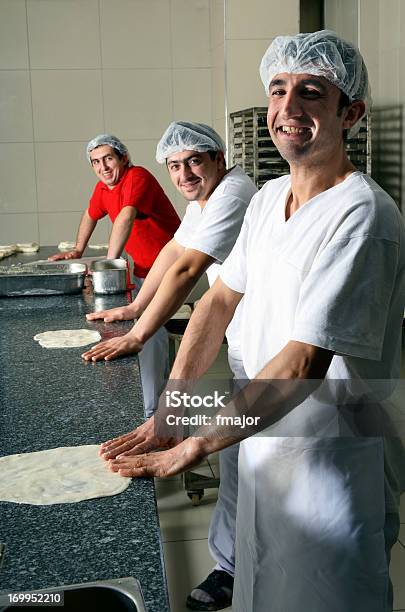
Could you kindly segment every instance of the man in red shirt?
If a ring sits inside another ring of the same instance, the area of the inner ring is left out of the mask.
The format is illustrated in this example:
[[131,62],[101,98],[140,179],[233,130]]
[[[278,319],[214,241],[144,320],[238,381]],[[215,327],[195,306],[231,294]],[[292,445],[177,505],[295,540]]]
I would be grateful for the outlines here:
[[80,223],[74,249],[68,252],[52,255],[51,260],[80,258],[83,253],[99,219],[108,214],[113,224],[109,242],[107,258],[119,258],[124,249],[132,257],[134,264],[134,275],[139,279],[144,279],[163,246],[172,238],[180,223],[179,217],[156,179],[144,168],[132,165],[127,148],[120,140],[109,134],[102,134],[91,140],[87,146],[87,156],[99,181],[96,185],[88,207],[84,212]]

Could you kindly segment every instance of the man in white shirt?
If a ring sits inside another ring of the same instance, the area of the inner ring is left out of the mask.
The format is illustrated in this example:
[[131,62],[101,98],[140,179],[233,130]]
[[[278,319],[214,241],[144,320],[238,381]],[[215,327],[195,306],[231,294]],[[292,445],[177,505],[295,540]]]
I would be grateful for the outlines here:
[[[249,177],[237,165],[227,170],[224,157],[225,145],[217,133],[207,125],[187,122],[173,122],[163,135],[157,147],[156,159],[160,163],[166,163],[172,182],[189,202],[185,216],[171,241],[163,248],[133,303],[127,306],[88,315],[88,320],[101,319],[109,321],[139,318],[131,331],[125,335],[100,343],[82,355],[86,360],[113,359],[122,355],[141,351],[144,344],[178,309],[200,277],[206,270],[210,286],[216,281],[222,263],[230,252],[238,236],[248,204],[257,190]],[[214,610],[227,606],[232,596],[234,566],[235,524],[236,518],[238,446],[233,446],[220,454],[221,481],[218,500],[210,526],[209,539],[210,550],[217,563],[207,580],[189,595],[188,604],[200,610]],[[125,451],[135,455],[166,443],[155,435],[153,416],[140,428],[106,446],[103,454],[108,460]],[[246,378],[240,354],[240,319],[242,308],[240,304],[226,330],[229,363],[235,378],[241,380]]]
[[[276,37],[263,58],[260,73],[269,98],[268,127],[274,143],[290,165],[291,175],[268,182],[252,200],[238,239],[214,286],[202,299],[191,320],[171,374],[172,379],[196,379],[215,357],[222,333],[244,295],[241,342],[243,363],[251,382],[218,416],[256,417],[259,426],[245,430],[212,422],[172,449],[135,458],[117,457],[109,466],[124,476],[168,476],[189,468],[208,454],[247,437],[240,445],[235,588],[232,606],[234,612],[294,612],[301,610],[316,612],[391,612],[392,594],[388,570],[390,552],[399,531],[398,495],[405,484],[401,448],[396,462],[390,459],[396,438],[383,438],[386,414],[379,402],[388,395],[399,372],[402,321],[405,298],[405,239],[402,218],[394,202],[373,180],[357,171],[346,155],[344,139],[346,131],[355,131],[370,102],[367,71],[358,49],[328,30],[309,34]],[[371,427],[373,413],[382,417],[378,426]]]

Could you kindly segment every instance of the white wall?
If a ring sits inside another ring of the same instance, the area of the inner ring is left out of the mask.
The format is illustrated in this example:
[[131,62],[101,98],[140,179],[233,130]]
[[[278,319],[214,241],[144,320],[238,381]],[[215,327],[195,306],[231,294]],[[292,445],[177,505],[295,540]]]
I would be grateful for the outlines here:
[[[359,46],[368,69],[374,106],[405,105],[405,0],[325,0],[325,26],[336,31],[341,35]],[[402,196],[403,209],[405,204],[405,146],[403,142],[403,156],[404,164],[402,174],[403,185]]]
[[[0,0],[0,244],[35,240],[45,245],[74,239],[80,217],[95,183],[95,178],[83,155],[86,142],[97,134],[106,131],[114,133],[128,145],[134,163],[146,166],[158,179],[180,213],[185,209],[183,199],[174,191],[165,168],[156,163],[154,156],[157,141],[170,121],[181,118],[212,123],[210,9],[210,0]],[[108,222],[99,222],[95,239],[104,242],[108,234]]]
[[299,32],[300,17],[299,12],[299,0],[251,0],[247,2],[243,0],[226,0],[226,31],[225,35],[227,75],[227,101],[229,113],[253,106],[267,105],[267,99],[259,75],[259,65],[264,52],[276,36],[286,34],[295,34]]

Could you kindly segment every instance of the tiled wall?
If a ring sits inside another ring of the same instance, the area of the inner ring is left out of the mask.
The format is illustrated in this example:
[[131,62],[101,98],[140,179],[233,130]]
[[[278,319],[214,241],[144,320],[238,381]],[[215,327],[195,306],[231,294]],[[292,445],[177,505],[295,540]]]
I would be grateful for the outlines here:
[[225,0],[226,4],[225,51],[226,77],[226,99],[228,113],[256,106],[267,106],[267,98],[259,74],[259,65],[265,51],[275,37],[284,34],[297,34],[300,30],[300,0],[252,0],[248,2],[241,0]]
[[[325,25],[341,34],[358,45],[364,57],[368,69],[373,101],[376,106],[397,105],[405,105],[405,71],[404,67],[405,49],[405,0],[325,0]],[[404,215],[405,190],[405,144],[403,140],[403,162],[402,181],[403,189],[402,198]],[[401,134],[404,141],[405,134]]]
[[225,141],[226,138],[226,100],[225,96],[226,86],[225,57],[224,23],[225,5],[225,0],[210,0],[211,16],[211,33],[212,55],[212,107],[213,126]]
[[[96,134],[106,131],[114,133],[127,144],[134,162],[148,168],[158,179],[180,213],[184,211],[184,202],[171,185],[165,168],[157,164],[154,158],[156,142],[172,119],[187,119],[212,123],[211,0],[0,0],[0,244],[35,240],[45,245],[74,239],[80,217],[95,183],[95,178],[84,156],[85,143]],[[110,224],[103,220],[98,225],[93,242],[106,241]]]

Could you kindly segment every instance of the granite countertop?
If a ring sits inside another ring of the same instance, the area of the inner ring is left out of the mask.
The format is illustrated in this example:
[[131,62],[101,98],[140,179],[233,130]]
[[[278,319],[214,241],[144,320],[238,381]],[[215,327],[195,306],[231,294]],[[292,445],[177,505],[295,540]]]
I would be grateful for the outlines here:
[[[32,339],[34,335],[45,330],[82,328],[97,329],[103,337],[120,335],[130,327],[131,323],[86,322],[85,313],[122,304],[131,298],[128,294],[96,297],[87,288],[82,294],[59,296],[0,298],[1,343],[0,352],[0,456],[64,446],[98,443],[132,429],[143,420],[143,403],[137,357],[130,357],[111,362],[88,363],[79,358],[84,348],[58,349],[45,349]],[[0,502],[0,539],[7,547],[4,563],[0,571],[0,591],[30,590],[87,581],[134,576],[140,581],[148,612],[165,612],[169,608],[153,479],[137,479],[120,495],[75,503],[40,506]],[[55,249],[42,249],[34,256],[24,256],[24,262],[44,258]],[[10,264],[22,258],[14,256]]]

